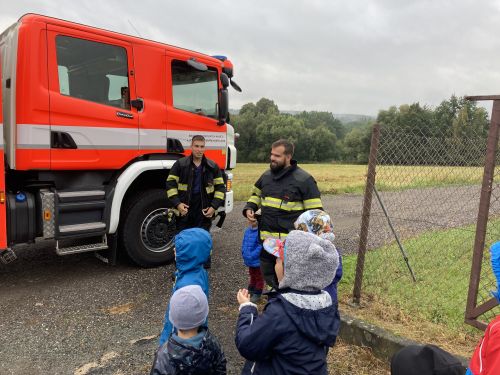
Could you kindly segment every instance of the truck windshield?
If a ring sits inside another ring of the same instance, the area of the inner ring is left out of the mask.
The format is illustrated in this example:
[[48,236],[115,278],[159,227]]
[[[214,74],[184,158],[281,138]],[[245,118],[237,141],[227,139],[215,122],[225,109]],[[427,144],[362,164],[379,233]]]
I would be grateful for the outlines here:
[[218,91],[217,76],[217,71],[210,68],[206,72],[199,71],[189,66],[186,62],[174,60],[172,63],[172,82],[173,104],[175,108],[213,118],[217,118]]

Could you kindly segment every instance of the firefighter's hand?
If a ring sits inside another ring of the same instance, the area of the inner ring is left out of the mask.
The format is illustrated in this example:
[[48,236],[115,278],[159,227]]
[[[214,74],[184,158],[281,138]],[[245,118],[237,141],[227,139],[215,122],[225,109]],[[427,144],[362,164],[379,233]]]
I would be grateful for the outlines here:
[[214,208],[210,206],[210,207],[203,209],[202,210],[203,215],[208,218],[210,218],[214,215],[215,211],[215,209]]
[[250,302],[250,298],[249,293],[247,289],[239,289],[239,290],[237,294],[237,299],[239,304],[244,304],[242,303]]
[[187,215],[189,206],[183,203],[181,203],[177,205],[177,209],[179,212],[181,216],[183,216]]
[[253,210],[251,209],[247,209],[246,212],[246,216],[248,220],[250,225],[252,225],[258,220],[255,218],[255,214]]

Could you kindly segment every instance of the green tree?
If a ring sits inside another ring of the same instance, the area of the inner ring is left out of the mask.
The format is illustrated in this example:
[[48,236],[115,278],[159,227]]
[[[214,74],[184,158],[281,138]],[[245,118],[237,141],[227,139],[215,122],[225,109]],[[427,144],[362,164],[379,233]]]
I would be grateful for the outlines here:
[[319,112],[315,111],[309,112],[304,111],[299,114],[295,116],[303,121],[306,128],[313,129],[318,128],[323,126],[324,127],[336,136],[337,139],[341,139],[345,136],[346,132],[344,127],[341,121],[335,118],[332,113],[328,112]]
[[344,138],[342,147],[343,149],[343,160],[347,162],[364,164],[368,162],[368,158],[370,150],[371,138],[371,126],[368,126],[364,128],[355,128],[350,131]]

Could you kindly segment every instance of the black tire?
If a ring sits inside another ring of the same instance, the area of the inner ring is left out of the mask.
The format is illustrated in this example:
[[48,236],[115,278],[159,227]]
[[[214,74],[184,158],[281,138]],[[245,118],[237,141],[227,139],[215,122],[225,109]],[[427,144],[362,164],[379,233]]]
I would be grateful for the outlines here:
[[136,264],[143,267],[152,267],[171,262],[174,258],[175,216],[168,208],[166,191],[162,189],[153,189],[142,192],[133,197],[123,206],[122,223],[120,232],[121,242],[129,258]]

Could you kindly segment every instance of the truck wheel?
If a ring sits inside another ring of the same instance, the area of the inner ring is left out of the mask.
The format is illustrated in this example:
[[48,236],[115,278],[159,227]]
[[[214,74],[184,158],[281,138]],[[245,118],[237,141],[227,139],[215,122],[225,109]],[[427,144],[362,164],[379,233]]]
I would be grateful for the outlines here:
[[147,267],[154,267],[174,260],[174,238],[176,229],[175,220],[175,216],[172,211],[167,208],[167,199],[165,190],[159,189],[153,189],[143,192],[132,198],[124,208],[123,224],[121,227],[121,240],[126,252],[132,261],[140,266]]

